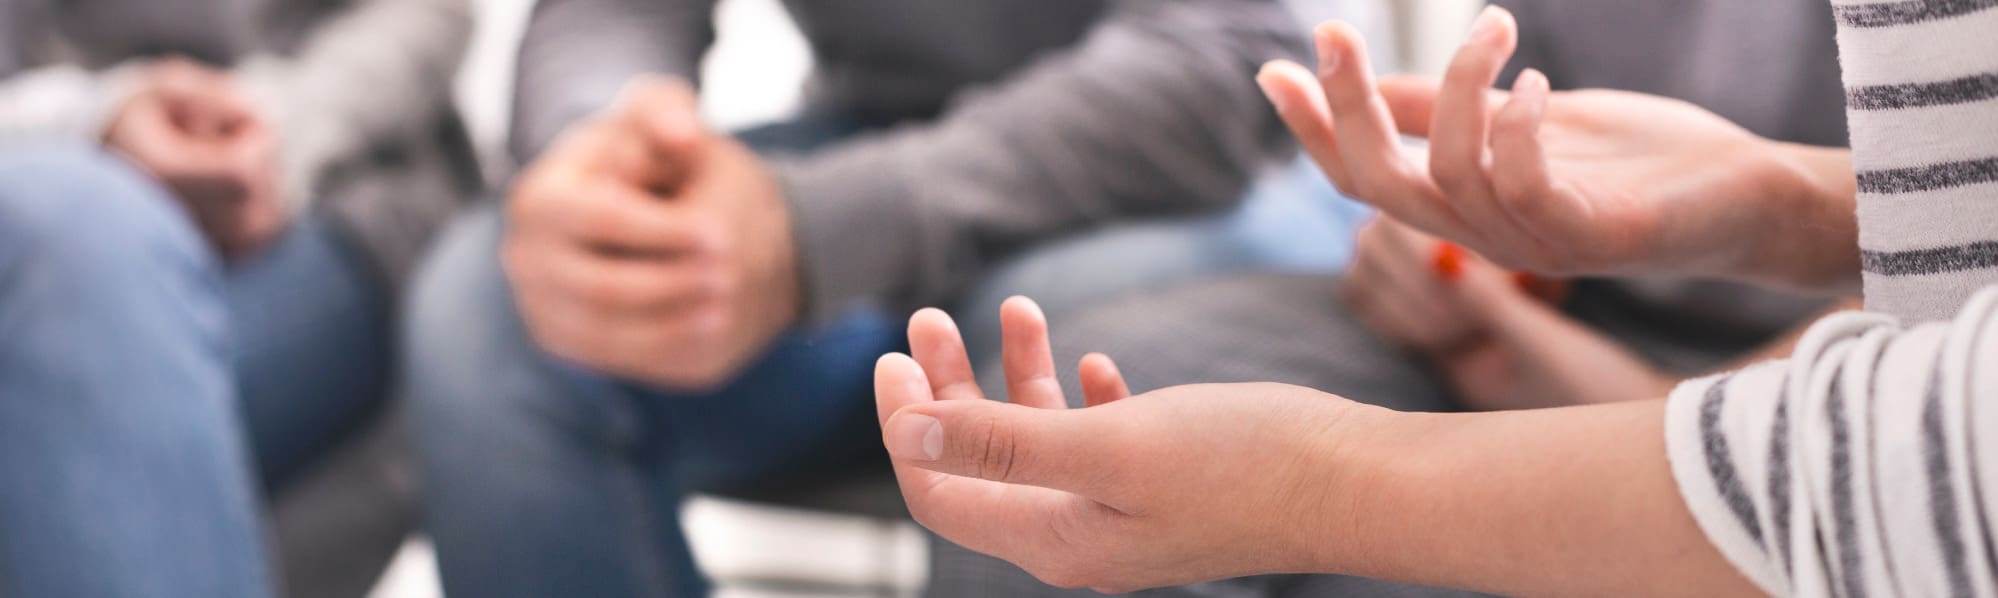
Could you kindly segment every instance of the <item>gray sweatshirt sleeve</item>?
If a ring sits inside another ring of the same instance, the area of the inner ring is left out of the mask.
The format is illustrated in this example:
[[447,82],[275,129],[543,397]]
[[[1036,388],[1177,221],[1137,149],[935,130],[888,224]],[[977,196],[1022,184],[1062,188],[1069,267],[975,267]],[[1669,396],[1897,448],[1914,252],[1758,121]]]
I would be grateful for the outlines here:
[[363,0],[320,22],[291,55],[256,55],[236,70],[257,95],[278,125],[287,196],[301,203],[310,197],[316,178],[334,163],[351,158],[373,146],[412,135],[428,135],[439,111],[450,103],[451,83],[470,40],[473,22],[468,0]]
[[676,75],[696,83],[701,56],[714,41],[713,11],[716,0],[540,0],[535,6],[522,40],[516,67],[515,91],[509,149],[516,163],[525,164],[552,142],[568,125],[610,104],[627,81],[640,74]]
[[1674,392],[1667,406],[1667,448],[1674,475],[1690,510],[1709,539],[1748,578],[1770,594],[1806,596],[1998,596],[1992,551],[1998,499],[1998,391],[1998,288],[1990,286],[1969,301],[1953,321],[1904,326],[1888,315],[1854,312],[1833,316],[1813,326],[1789,360],[1686,383]]
[[822,320],[861,300],[899,309],[946,300],[996,260],[1034,241],[1108,220],[1220,207],[1236,201],[1260,165],[1288,151],[1287,135],[1252,80],[1263,61],[1302,54],[1305,34],[1289,11],[1274,2],[1246,0],[1131,0],[1112,4],[1111,11],[1077,46],[1047,56],[996,85],[961,93],[938,121],[903,127],[774,164],[792,206],[808,317]]

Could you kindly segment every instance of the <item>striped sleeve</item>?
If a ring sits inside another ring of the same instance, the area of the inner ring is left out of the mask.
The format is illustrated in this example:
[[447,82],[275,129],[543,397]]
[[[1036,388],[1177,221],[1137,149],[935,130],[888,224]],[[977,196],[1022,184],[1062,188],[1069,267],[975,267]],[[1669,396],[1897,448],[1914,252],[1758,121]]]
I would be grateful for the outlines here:
[[1808,596],[1998,596],[1998,554],[1994,554],[1992,518],[1998,516],[1998,405],[1979,405],[1975,397],[1998,397],[1998,292],[1994,287],[1979,292],[1953,320],[1903,327],[1892,316],[1854,312],[1831,317],[1812,327],[1791,359],[1685,383],[1672,394],[1667,406],[1667,444],[1671,467],[1685,501],[1709,540],[1746,576],[1770,594]]
[[1916,320],[1948,318],[1977,289],[1998,281],[1998,33],[1998,0],[1921,0],[1879,1],[1834,0],[1854,160],[1858,176],[1858,216],[1863,276],[1869,309]]

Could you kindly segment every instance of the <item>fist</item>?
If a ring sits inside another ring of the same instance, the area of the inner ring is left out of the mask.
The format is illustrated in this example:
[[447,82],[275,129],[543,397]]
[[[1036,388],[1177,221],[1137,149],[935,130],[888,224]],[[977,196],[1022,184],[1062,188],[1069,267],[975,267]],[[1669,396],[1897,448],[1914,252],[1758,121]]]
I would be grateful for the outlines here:
[[629,85],[613,108],[573,127],[525,171],[510,198],[502,259],[523,319],[536,342],[552,355],[604,373],[668,389],[699,391],[726,383],[796,319],[800,299],[788,209],[776,183],[756,155],[731,138],[709,132],[700,122],[692,90],[676,80],[644,79]]
[[137,90],[115,115],[105,137],[106,146],[124,154],[168,188],[183,203],[205,235],[226,257],[236,258],[253,252],[275,238],[285,222],[274,135],[242,90],[225,74],[182,59],[169,59],[156,64],[144,74]]

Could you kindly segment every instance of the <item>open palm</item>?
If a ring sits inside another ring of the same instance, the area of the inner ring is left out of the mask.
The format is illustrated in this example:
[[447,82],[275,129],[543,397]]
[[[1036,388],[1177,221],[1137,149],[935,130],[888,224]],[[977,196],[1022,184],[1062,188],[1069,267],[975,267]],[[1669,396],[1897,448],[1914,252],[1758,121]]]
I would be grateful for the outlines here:
[[[1485,13],[1442,79],[1398,77],[1377,80],[1368,67],[1364,43],[1350,26],[1328,23],[1315,33],[1322,71],[1315,76],[1295,63],[1275,62],[1265,68],[1258,81],[1307,151],[1341,190],[1418,228],[1460,242],[1507,267],[1559,274],[1639,273],[1738,274],[1743,262],[1774,259],[1770,252],[1796,251],[1761,243],[1765,227],[1800,220],[1792,216],[1815,209],[1795,200],[1813,190],[1790,149],[1757,136],[1695,105],[1667,98],[1604,89],[1551,93],[1547,77],[1530,69],[1521,74],[1509,93],[1490,89],[1517,42],[1516,24],[1501,8]],[[1402,134],[1428,138],[1427,147],[1404,147]],[[1834,225],[1837,210],[1820,210]]]

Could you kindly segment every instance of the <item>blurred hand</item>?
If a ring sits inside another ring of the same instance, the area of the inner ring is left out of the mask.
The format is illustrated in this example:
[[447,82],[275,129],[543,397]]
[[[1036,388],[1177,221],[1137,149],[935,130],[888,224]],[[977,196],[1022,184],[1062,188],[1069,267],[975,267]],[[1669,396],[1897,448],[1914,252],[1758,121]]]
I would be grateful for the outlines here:
[[[1454,240],[1509,268],[1556,274],[1666,272],[1776,278],[1794,273],[1761,269],[1777,255],[1799,258],[1820,247],[1826,231],[1853,231],[1848,200],[1843,211],[1818,206],[1827,195],[1793,150],[1754,135],[1701,108],[1672,99],[1615,91],[1550,92],[1546,76],[1528,69],[1508,94],[1489,90],[1517,43],[1516,23],[1502,8],[1486,10],[1441,80],[1403,77],[1376,81],[1359,33],[1339,22],[1321,26],[1315,34],[1320,70],[1316,78],[1297,63],[1271,62],[1257,78],[1291,130],[1340,189],[1417,228]],[[1426,149],[1403,148],[1401,133],[1428,137]],[[1840,256],[1856,268],[1855,255]]]
[[1465,406],[1483,410],[1534,408],[1659,397],[1677,381],[1634,356],[1617,342],[1560,311],[1558,293],[1563,283],[1525,277],[1504,269],[1471,252],[1381,216],[1360,229],[1355,262],[1342,280],[1342,297],[1357,319],[1375,335],[1418,352],[1437,366]]
[[1341,279],[1341,298],[1357,319],[1372,332],[1383,339],[1426,354],[1441,355],[1485,339],[1489,332],[1486,323],[1467,301],[1471,300],[1438,268],[1446,242],[1403,225],[1384,215],[1363,226],[1357,234],[1354,262]]
[[646,79],[634,82],[608,112],[573,127],[523,173],[510,198],[503,261],[522,315],[535,340],[551,354],[603,372],[665,388],[699,390],[721,384],[744,367],[798,316],[800,295],[788,209],[778,186],[756,155],[731,138],[704,130],[691,89],[677,80]]
[[239,258],[264,246],[283,229],[287,216],[282,200],[274,134],[245,94],[226,74],[185,60],[169,59],[155,64],[143,75],[138,89],[115,115],[105,137],[107,146],[124,154],[167,187],[182,201],[209,240],[227,257]]
[[876,394],[886,442],[912,516],[929,529],[970,549],[1004,558],[1052,585],[1115,592],[1268,572],[1319,570],[1315,557],[1331,540],[1318,535],[1345,512],[1330,503],[1334,486],[1356,487],[1351,470],[1328,463],[1353,436],[1363,436],[1392,413],[1303,388],[1273,384],[1182,386],[1131,397],[1113,363],[1098,353],[1084,358],[1079,366],[1087,409],[1069,409],[1056,380],[1044,316],[1031,301],[1016,297],[1002,305],[1003,364],[1011,404],[986,400],[980,393],[956,327],[945,313],[930,308],[914,315],[908,329],[914,357],[891,353],[876,364]]

